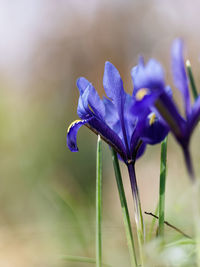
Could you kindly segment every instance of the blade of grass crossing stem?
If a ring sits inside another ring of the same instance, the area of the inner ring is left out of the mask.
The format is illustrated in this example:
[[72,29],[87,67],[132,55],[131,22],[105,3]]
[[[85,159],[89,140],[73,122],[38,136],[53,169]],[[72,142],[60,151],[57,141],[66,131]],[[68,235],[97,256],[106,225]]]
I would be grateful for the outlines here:
[[123,218],[124,222],[127,240],[130,257],[132,267],[139,266],[137,265],[137,261],[134,243],[132,232],[130,218],[127,203],[124,189],[121,175],[120,168],[118,160],[117,153],[111,148],[112,153],[112,157],[115,175],[117,184],[120,201],[121,205]]
[[198,95],[198,94],[195,83],[192,71],[191,65],[189,60],[187,60],[186,63],[186,67],[189,78],[190,83],[192,91],[193,96],[195,100],[197,99]]
[[159,236],[163,236],[164,234],[164,222],[165,204],[165,192],[166,176],[166,172],[167,154],[167,137],[166,137],[161,144],[161,151],[160,170],[160,180],[159,199],[159,219],[158,234]]
[[102,144],[100,136],[98,134],[97,147],[96,167],[96,266],[98,267],[102,267],[102,237],[101,230],[102,210]]

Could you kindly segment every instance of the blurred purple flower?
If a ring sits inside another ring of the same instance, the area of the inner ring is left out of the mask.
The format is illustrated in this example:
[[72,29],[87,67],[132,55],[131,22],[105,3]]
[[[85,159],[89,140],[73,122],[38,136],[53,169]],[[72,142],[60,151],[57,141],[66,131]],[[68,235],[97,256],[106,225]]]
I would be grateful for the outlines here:
[[[75,121],[69,126],[67,136],[67,145],[72,152],[78,151],[77,142],[77,132],[82,125],[85,125],[97,134],[99,134],[102,138],[106,142],[117,151],[121,159],[126,163],[135,162],[136,158],[142,155],[145,149],[146,144],[154,144],[158,143],[164,139],[168,132],[168,127],[158,114],[153,113],[149,108],[133,117],[131,110],[131,106],[137,108],[136,102],[137,104],[136,98],[129,95],[124,91],[122,80],[118,71],[110,62],[106,62],[103,81],[103,85],[108,98],[104,97],[101,100],[95,89],[89,81],[82,77],[78,79],[77,84],[80,94],[77,111],[80,120]],[[137,97],[143,98],[141,90],[140,93]]]
[[142,101],[138,101],[132,108],[133,115],[136,115],[139,110],[144,112],[150,106],[154,106],[169,126],[172,132],[183,149],[188,169],[192,177],[194,176],[189,150],[189,142],[194,129],[197,124],[200,117],[200,97],[198,97],[193,106],[191,106],[190,99],[188,81],[184,63],[183,52],[183,43],[181,39],[177,39],[173,42],[172,49],[172,68],[174,83],[176,87],[180,90],[183,99],[185,115],[183,118],[172,98],[171,89],[165,85],[164,72],[161,65],[156,60],[152,59],[145,65],[141,59],[138,65],[132,69],[132,77],[134,85],[134,94],[136,95],[145,90],[145,94]]

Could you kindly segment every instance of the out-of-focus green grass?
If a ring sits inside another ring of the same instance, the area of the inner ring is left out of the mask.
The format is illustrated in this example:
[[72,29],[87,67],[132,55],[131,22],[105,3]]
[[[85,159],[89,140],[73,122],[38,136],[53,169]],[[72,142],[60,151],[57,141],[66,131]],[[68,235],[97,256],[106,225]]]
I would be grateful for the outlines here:
[[[35,255],[36,263],[41,264],[41,257],[48,266],[54,266],[50,258],[56,259],[63,254],[83,253],[89,256],[94,250],[92,242],[95,238],[90,234],[94,232],[94,216],[95,162],[90,159],[94,158],[95,152],[92,139],[84,129],[79,137],[79,141],[82,153],[71,154],[66,147],[66,130],[71,119],[63,99],[59,101],[64,104],[57,105],[58,100],[55,95],[51,97],[40,99],[29,99],[23,92],[9,91],[10,87],[1,91],[0,104],[0,120],[1,124],[0,139],[1,154],[0,169],[0,219],[2,231],[15,231],[19,238],[26,239],[22,245],[27,249],[30,245],[29,253]],[[41,247],[40,255],[30,247],[35,244],[36,248]],[[25,262],[23,266],[27,266]]]

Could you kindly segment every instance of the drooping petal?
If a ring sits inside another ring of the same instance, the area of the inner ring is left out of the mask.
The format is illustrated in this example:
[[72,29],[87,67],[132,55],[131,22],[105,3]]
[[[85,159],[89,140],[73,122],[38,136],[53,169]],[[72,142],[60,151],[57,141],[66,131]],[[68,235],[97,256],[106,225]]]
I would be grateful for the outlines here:
[[146,118],[146,127],[143,129],[141,138],[145,143],[153,145],[159,143],[165,138],[169,131],[169,127],[158,117],[157,117],[155,113],[150,113]]
[[[152,92],[151,92],[147,89],[140,89],[142,90],[146,90],[146,91],[141,98],[142,99],[136,98],[131,108],[131,111],[134,116],[144,117],[150,113],[150,110],[153,105],[154,105],[155,101],[159,98],[159,94],[156,91]],[[137,92],[140,93],[140,90]]]
[[190,102],[190,98],[188,84],[188,79],[186,73],[183,55],[183,43],[181,39],[176,39],[173,43],[171,52],[172,54],[172,69],[174,82],[175,86],[179,89],[181,93],[183,98],[186,116],[188,117],[190,113],[191,109]]
[[121,140],[117,134],[107,125],[97,117],[93,116],[88,119],[82,120],[77,120],[72,123],[71,124],[68,128],[67,133],[67,144],[69,148],[72,152],[76,152],[78,151],[77,142],[77,133],[79,129],[82,125],[87,124],[87,127],[91,129],[94,133],[99,134],[100,134],[103,140],[105,141],[117,151],[123,159],[124,160],[126,160],[126,151],[124,146]]
[[164,89],[165,84],[164,77],[164,72],[160,63],[153,59],[150,59],[146,65],[144,65],[140,62],[139,62],[138,66],[132,69],[131,74],[133,82],[134,88],[133,93],[134,97],[138,92],[139,89],[143,88],[147,88],[151,90],[152,91],[157,91],[157,93],[161,93]]
[[88,127],[90,127],[92,131],[96,133],[96,134],[100,134],[103,140],[105,141],[117,151],[124,160],[126,159],[127,155],[127,153],[124,145],[118,134],[115,133],[105,122],[94,116],[94,117],[89,120]]
[[67,133],[67,145],[70,150],[70,151],[75,152],[79,151],[78,150],[77,143],[77,135],[78,131],[82,125],[86,124],[89,120],[77,120],[73,122],[72,122],[68,128]]
[[[163,120],[167,123],[176,137],[178,138],[183,136],[185,132],[185,125],[186,121],[183,119],[174,102],[173,101],[170,88],[166,87],[161,94],[157,94],[157,92],[152,90],[150,93],[148,89],[140,89],[135,96],[136,100],[131,109],[133,115],[137,116],[141,119],[146,117],[153,110],[156,114],[160,114],[161,115]],[[137,96],[140,92],[140,90],[146,90],[146,93],[143,93],[143,97],[139,100],[137,100]],[[154,110],[156,109],[157,111]]]

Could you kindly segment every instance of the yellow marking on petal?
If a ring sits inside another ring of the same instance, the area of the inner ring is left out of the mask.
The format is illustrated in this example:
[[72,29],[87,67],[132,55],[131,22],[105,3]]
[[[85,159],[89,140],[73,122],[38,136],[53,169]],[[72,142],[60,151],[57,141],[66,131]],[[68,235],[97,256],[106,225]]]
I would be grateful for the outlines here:
[[82,120],[76,120],[72,122],[69,126],[67,130],[67,132],[68,134],[71,128],[72,127],[76,124],[80,122]]
[[149,124],[150,126],[155,122],[156,118],[156,114],[154,113],[152,113],[151,117],[150,115]]
[[149,91],[148,88],[143,88],[139,90],[136,94],[136,100],[141,101],[144,97],[144,96],[148,95]]
[[94,113],[94,112],[91,106],[89,105],[88,104],[89,109]]

